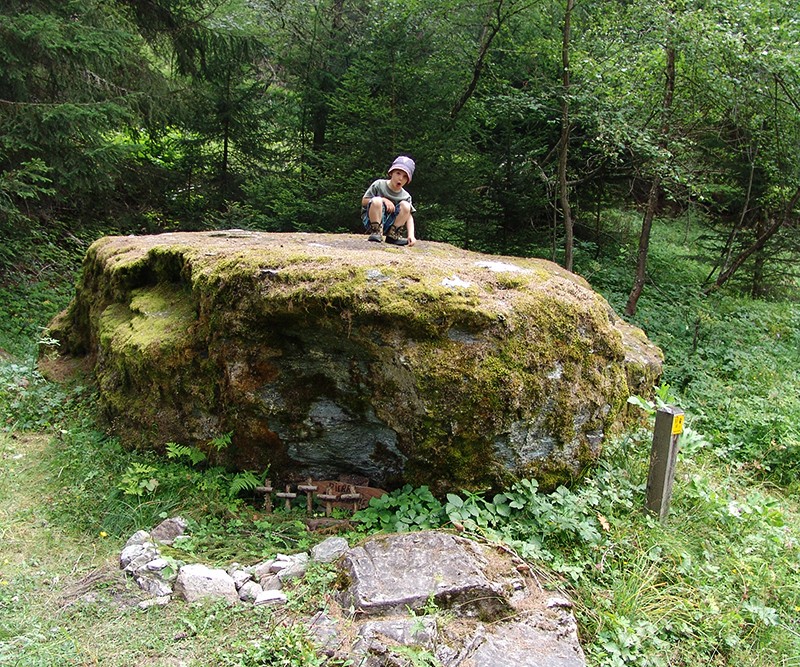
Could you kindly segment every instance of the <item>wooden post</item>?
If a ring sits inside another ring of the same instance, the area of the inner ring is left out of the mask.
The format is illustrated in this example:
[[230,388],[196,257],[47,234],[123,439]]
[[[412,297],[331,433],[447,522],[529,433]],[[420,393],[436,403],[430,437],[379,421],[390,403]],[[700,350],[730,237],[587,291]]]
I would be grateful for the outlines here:
[[317,494],[317,498],[325,503],[325,513],[327,517],[330,517],[332,513],[332,503],[338,499],[338,495],[330,492],[330,489],[326,489],[324,493]]
[[353,512],[358,511],[358,503],[362,496],[360,493],[358,493],[354,486],[351,485],[349,489],[349,493],[344,493],[340,495],[340,500],[345,501],[349,501],[353,502]]
[[309,516],[312,514],[313,506],[313,494],[318,490],[318,486],[313,484],[312,478],[308,478],[305,484],[298,484],[297,490],[306,493],[307,508],[307,512]]
[[668,513],[672,492],[678,449],[678,438],[683,429],[684,411],[673,406],[666,406],[657,410],[650,460],[650,465],[646,493],[646,510],[657,515],[660,521],[664,522]]

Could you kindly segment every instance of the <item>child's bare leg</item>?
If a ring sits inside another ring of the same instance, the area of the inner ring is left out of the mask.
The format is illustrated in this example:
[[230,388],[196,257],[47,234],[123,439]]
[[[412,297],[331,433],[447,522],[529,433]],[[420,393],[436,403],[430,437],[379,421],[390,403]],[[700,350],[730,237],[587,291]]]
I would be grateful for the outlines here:
[[416,242],[415,233],[414,220],[411,214],[411,205],[404,201],[400,203],[398,213],[392,226],[396,229],[406,227],[407,231],[408,245],[412,245]]
[[379,197],[375,197],[370,200],[368,208],[369,231],[369,241],[382,242],[383,238],[382,220],[383,216],[383,200]]
[[375,197],[369,202],[368,213],[369,219],[371,223],[381,223],[383,212],[383,200],[379,197]]

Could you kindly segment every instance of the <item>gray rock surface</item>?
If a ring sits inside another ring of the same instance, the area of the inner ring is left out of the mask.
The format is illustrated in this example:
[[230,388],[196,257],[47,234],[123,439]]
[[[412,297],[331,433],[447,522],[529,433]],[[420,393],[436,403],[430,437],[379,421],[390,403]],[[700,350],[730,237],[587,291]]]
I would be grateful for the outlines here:
[[188,525],[185,519],[181,517],[171,517],[163,521],[151,531],[150,535],[152,540],[165,545],[172,545],[177,537],[183,536]]
[[330,537],[311,548],[311,556],[312,560],[323,563],[330,563],[335,561],[345,554],[349,547],[347,540],[340,537]]
[[160,552],[154,543],[150,542],[142,542],[144,543],[133,544],[124,548],[120,556],[120,564],[121,568],[130,573],[136,572],[139,568],[143,567],[160,556]]
[[236,586],[237,590],[247,583],[253,580],[252,574],[246,571],[238,569],[234,569],[233,571],[228,571],[233,580]]
[[285,593],[275,590],[265,590],[258,594],[254,601],[254,605],[259,606],[280,606],[286,603],[288,599]]
[[372,538],[363,545],[350,550],[344,557],[343,566],[353,583],[341,596],[342,605],[368,615],[422,609],[430,600],[444,608],[458,607],[461,614],[495,619],[511,612],[511,607],[498,584],[488,579],[470,542],[439,531],[403,534]]
[[239,597],[233,580],[223,569],[211,568],[201,564],[188,564],[180,568],[174,587],[174,594],[187,602],[194,602],[204,598],[221,598],[233,603],[239,602]]
[[370,620],[359,624],[358,633],[366,648],[375,641],[386,640],[405,646],[417,646],[426,649],[434,649],[438,637],[437,624],[436,618],[429,616],[417,617],[393,618],[385,620]]
[[[340,597],[345,610],[350,603],[356,613],[356,626],[359,638],[350,651],[360,664],[370,667],[388,667],[402,664],[402,654],[393,650],[393,646],[410,646],[433,653],[444,667],[586,667],[585,658],[578,639],[576,622],[570,610],[572,605],[565,597],[544,593],[535,579],[522,577],[507,554],[472,541],[434,531],[418,533],[373,537],[347,553],[342,562],[351,582]],[[428,615],[409,615],[407,609],[419,609],[422,604]],[[492,599],[489,605],[479,603],[482,595]],[[436,611],[443,606],[447,611]]]
[[470,663],[476,667],[574,667],[585,664],[585,658],[578,642],[576,623],[570,615],[552,611],[548,613],[535,613],[520,621],[497,625],[484,635],[483,641],[476,647]]
[[255,602],[256,600],[263,591],[262,587],[257,583],[251,580],[249,580],[241,585],[238,590],[239,599],[245,602]]
[[153,597],[160,597],[171,596],[173,592],[173,587],[156,573],[139,570],[134,576],[135,581],[139,587]]

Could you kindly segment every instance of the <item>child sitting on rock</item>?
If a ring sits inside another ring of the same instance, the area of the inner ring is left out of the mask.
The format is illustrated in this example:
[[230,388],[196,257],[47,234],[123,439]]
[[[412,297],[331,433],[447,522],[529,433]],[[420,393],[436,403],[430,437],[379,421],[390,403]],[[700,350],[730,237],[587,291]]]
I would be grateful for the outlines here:
[[387,243],[402,246],[416,244],[412,197],[403,187],[411,182],[415,168],[415,161],[407,156],[401,155],[395,159],[388,171],[389,179],[378,179],[371,184],[362,197],[362,219],[365,230],[369,232],[369,241],[382,242],[385,234]]

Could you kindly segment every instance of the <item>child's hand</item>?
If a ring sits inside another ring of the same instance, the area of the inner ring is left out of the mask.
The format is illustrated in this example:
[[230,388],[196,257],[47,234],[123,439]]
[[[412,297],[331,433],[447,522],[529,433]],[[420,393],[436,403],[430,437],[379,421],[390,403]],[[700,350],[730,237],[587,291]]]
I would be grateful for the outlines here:
[[413,246],[416,242],[417,241],[415,237],[411,235],[408,238],[408,246]]
[[388,214],[394,213],[395,209],[395,203],[388,199],[383,199],[383,202],[387,212]]

